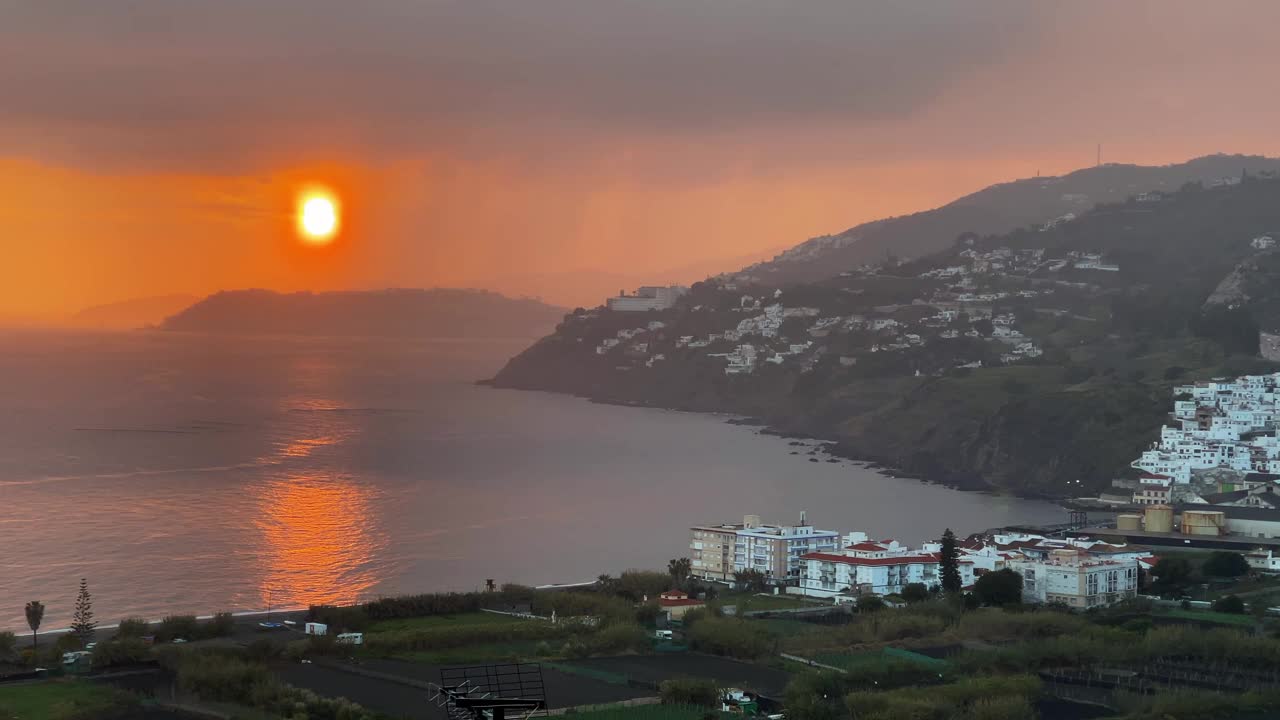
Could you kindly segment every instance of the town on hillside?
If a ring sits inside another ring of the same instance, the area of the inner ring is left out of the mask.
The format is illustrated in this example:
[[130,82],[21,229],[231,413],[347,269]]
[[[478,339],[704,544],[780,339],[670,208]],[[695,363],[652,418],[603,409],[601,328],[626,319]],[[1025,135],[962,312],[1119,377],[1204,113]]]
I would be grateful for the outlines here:
[[1265,570],[1280,569],[1280,444],[1276,440],[1280,423],[1280,373],[1211,380],[1174,386],[1171,411],[1155,442],[1132,462],[1132,475],[1118,479],[1090,505],[1121,513],[1110,526],[1080,530],[1103,537],[1132,540],[1155,546],[1179,546],[1246,551],[1250,566]]

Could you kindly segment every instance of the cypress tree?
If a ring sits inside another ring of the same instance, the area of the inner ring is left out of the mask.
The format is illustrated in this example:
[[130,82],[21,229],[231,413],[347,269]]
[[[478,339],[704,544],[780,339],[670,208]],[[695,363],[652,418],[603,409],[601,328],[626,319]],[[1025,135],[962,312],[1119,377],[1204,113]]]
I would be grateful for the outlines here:
[[73,633],[80,639],[81,643],[87,643],[91,641],[94,635],[97,623],[93,619],[92,603],[91,596],[88,590],[86,579],[82,578],[77,599],[71,628]]
[[948,527],[941,538],[940,559],[939,563],[940,569],[942,590],[949,593],[959,593],[962,588],[962,581],[959,569],[959,560],[955,537],[952,531]]

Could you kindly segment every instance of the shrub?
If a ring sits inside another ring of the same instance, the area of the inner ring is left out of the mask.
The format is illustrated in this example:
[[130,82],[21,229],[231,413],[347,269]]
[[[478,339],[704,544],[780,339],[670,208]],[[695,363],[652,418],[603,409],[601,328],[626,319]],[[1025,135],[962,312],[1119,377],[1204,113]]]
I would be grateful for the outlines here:
[[933,685],[942,681],[944,677],[938,668],[904,659],[891,659],[886,662],[880,662],[850,670],[846,682],[848,690],[885,690],[909,686]]
[[166,661],[176,668],[178,686],[185,692],[191,693],[206,701],[233,702],[261,709],[270,715],[293,718],[305,717],[338,720],[373,720],[374,714],[347,700],[321,697],[312,692],[283,684],[270,673],[264,665],[249,661],[235,652],[205,650],[191,651],[181,648],[166,648]]
[[1064,613],[1046,612],[1011,614],[989,611],[967,613],[958,623],[957,630],[961,637],[990,640],[1031,639],[1047,638],[1082,632],[1092,624],[1084,618]]
[[15,655],[17,644],[16,635],[12,632],[4,631],[0,633],[0,662],[8,660]]
[[416,595],[383,598],[363,604],[363,609],[370,620],[394,619],[466,613],[480,610],[488,594],[474,593],[433,593]]
[[701,621],[706,618],[714,618],[723,617],[723,610],[717,605],[709,605],[704,607],[696,607],[686,612],[681,619],[686,632],[690,631],[693,625]]
[[1026,696],[1004,696],[994,698],[977,700],[971,707],[966,717],[970,720],[1036,720],[1039,716],[1035,709]]
[[673,582],[672,576],[665,572],[633,570],[629,570],[624,572],[619,576],[617,594],[634,602],[640,602],[646,596],[652,601],[661,593],[672,588]]
[[130,665],[142,663],[153,660],[152,648],[138,638],[125,636],[98,643],[92,654],[92,666],[95,670],[109,668],[122,665]]
[[629,651],[641,651],[649,648],[650,644],[648,633],[640,626],[633,624],[614,624],[606,627],[590,636],[586,643],[591,654],[598,654],[619,653]]
[[658,605],[654,603],[646,603],[636,607],[635,618],[636,622],[645,625],[654,625],[659,617],[661,611]]
[[916,603],[928,600],[930,596],[927,586],[922,583],[909,583],[903,589],[902,596],[905,601],[909,603]]
[[[806,672],[795,675],[787,685],[784,696],[787,716],[788,720],[836,720],[845,714],[840,704],[849,689],[848,676],[831,670],[822,672]],[[862,719],[862,707],[849,714]]]
[[1036,717],[1029,700],[1039,694],[1041,684],[1034,676],[1005,676],[1001,677],[973,678],[950,684],[933,686],[925,693],[912,687],[884,692],[861,691],[850,694],[844,699],[850,714],[860,719],[873,718],[884,720],[963,718],[967,720],[1030,720]]
[[724,618],[706,617],[687,630],[692,647],[700,651],[718,655],[724,655],[744,659],[753,659],[768,653],[772,647],[772,640],[766,629],[749,621],[738,618]]
[[311,605],[307,617],[307,621],[323,623],[329,627],[329,633],[352,632],[361,632],[367,629],[369,625],[369,616],[365,608],[357,606],[351,607],[344,607],[321,605]]
[[1021,602],[1022,596],[1022,578],[1020,574],[1008,569],[1003,569],[998,571],[985,573],[976,580],[974,586],[974,593],[983,604],[993,606],[1002,606]]
[[140,638],[150,634],[149,624],[145,619],[139,618],[125,618],[120,620],[118,628],[116,632],[116,637],[125,637]]
[[947,624],[939,618],[927,616],[894,613],[875,618],[872,631],[876,641],[893,641],[912,638],[921,638],[936,635],[944,631]]
[[582,633],[586,630],[585,626],[563,623],[554,625],[547,622],[534,621],[523,623],[427,628],[401,631],[372,633],[366,637],[366,647],[373,653],[391,653],[407,651],[449,649],[485,643],[563,639]]
[[178,668],[178,685],[185,692],[196,694],[204,700],[234,702],[250,704],[258,688],[272,683],[273,678],[263,666],[229,654],[209,653],[187,653],[180,660]]
[[212,619],[204,628],[203,637],[225,637],[233,635],[235,630],[235,624],[233,615],[228,612],[220,612],[214,614]]
[[61,655],[66,652],[77,651],[83,649],[83,643],[79,636],[72,633],[68,633],[60,636],[56,639],[52,645],[52,655],[60,661]]
[[252,641],[245,649],[245,656],[250,659],[256,661],[267,661],[277,657],[283,654],[288,645],[282,640],[271,638],[259,638]]
[[1220,551],[1215,551],[1206,559],[1201,568],[1202,573],[1207,576],[1224,577],[1237,577],[1247,574],[1250,569],[1248,562],[1240,553]]
[[200,631],[198,621],[194,615],[176,615],[174,616],[166,616],[157,627],[154,634],[157,641],[162,642],[168,642],[180,638],[189,640],[198,637]]
[[715,681],[707,679],[680,678],[662,681],[659,690],[662,704],[693,705],[704,707],[718,707],[720,700],[720,691]]
[[1217,612],[1236,614],[1242,614],[1245,610],[1245,604],[1242,599],[1235,595],[1229,595],[1215,601],[1212,606],[1212,609]]
[[886,607],[885,603],[880,597],[872,595],[859,596],[856,602],[856,608],[859,613],[869,613],[881,610]]

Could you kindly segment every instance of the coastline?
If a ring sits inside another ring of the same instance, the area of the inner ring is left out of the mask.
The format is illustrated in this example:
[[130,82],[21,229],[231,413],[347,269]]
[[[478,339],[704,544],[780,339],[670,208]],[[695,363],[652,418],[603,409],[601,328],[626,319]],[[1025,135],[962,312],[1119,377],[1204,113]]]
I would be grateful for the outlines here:
[[910,470],[897,465],[890,459],[859,451],[847,440],[781,427],[775,422],[760,416],[728,411],[708,410],[686,407],[660,405],[637,400],[628,400],[549,389],[498,384],[497,377],[473,381],[476,386],[492,389],[547,393],[579,398],[595,404],[652,409],[724,417],[726,424],[758,428],[757,433],[786,439],[811,441],[821,446],[828,456],[860,465],[886,477],[903,480],[913,480],[962,492],[1009,496],[1021,499],[1045,501],[1056,504],[1067,510],[1075,498],[1037,493],[1019,492],[993,486],[980,479],[966,480],[938,477],[930,477],[929,473]]

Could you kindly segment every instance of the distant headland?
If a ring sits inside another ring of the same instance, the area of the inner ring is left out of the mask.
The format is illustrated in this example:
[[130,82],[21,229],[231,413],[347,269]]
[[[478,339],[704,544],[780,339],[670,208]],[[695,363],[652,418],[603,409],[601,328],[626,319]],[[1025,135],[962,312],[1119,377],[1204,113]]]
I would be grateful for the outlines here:
[[281,293],[269,290],[253,289],[217,292],[158,323],[157,330],[322,336],[424,337],[469,339],[535,337],[551,332],[566,311],[532,298],[513,299],[491,291],[463,289],[392,289],[373,291],[350,291]]

